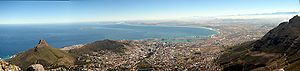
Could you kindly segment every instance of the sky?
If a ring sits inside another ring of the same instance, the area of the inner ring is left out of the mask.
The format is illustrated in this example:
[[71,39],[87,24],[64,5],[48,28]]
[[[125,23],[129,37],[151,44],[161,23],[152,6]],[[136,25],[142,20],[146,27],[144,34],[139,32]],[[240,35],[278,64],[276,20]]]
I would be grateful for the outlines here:
[[0,24],[16,24],[39,23],[59,23],[82,22],[86,22],[109,21],[115,21],[138,20],[151,20],[172,19],[184,17],[191,17],[195,16],[206,17],[221,16],[228,15],[251,14],[267,13],[280,12],[296,12],[300,11],[300,6],[298,0],[79,0],[63,1],[55,0],[57,1],[45,0],[41,1],[35,0],[21,0],[17,1],[17,0],[12,1],[8,0],[0,0]]

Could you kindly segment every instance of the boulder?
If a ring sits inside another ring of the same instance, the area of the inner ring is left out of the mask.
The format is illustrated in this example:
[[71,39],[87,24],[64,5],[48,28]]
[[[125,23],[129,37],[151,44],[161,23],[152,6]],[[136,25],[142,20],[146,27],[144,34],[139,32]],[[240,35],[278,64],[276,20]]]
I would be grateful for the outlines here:
[[19,67],[8,63],[0,60],[0,71],[21,71],[21,69]]
[[27,68],[27,71],[45,71],[44,67],[42,66],[44,65],[38,64],[34,64],[30,66]]

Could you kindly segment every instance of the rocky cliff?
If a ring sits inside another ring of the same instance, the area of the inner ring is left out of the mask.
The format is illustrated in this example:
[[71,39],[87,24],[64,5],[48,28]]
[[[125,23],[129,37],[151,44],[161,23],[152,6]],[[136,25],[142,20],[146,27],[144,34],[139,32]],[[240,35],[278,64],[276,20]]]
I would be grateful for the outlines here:
[[247,42],[233,47],[220,56],[219,60],[217,60],[219,64],[223,67],[225,71],[248,71],[252,70],[256,71],[275,70],[299,71],[300,69],[299,65],[300,65],[300,36],[300,18],[297,14],[297,16],[295,16],[287,22],[283,22],[273,29],[271,30],[265,35],[260,39],[255,41]]

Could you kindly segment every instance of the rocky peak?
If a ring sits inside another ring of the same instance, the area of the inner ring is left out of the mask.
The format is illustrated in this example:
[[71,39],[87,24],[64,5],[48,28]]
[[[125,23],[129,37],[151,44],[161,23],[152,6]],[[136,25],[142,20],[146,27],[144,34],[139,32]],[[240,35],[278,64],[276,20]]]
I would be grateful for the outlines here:
[[300,25],[300,17],[298,15],[294,16],[291,20],[290,18],[289,23],[290,27],[288,28],[295,28],[299,29]]
[[300,23],[300,22],[298,22],[300,19],[300,17],[298,15],[294,16],[291,20],[290,18],[289,22],[294,23]]
[[41,39],[38,44],[35,48],[37,48],[48,47],[48,45],[46,41],[47,40]]
[[[275,52],[284,52],[293,44],[295,43],[293,42],[299,42],[294,40],[300,36],[300,17],[297,15],[295,16],[288,21],[290,22],[284,22],[279,25],[273,29],[268,32],[264,37],[257,41],[253,44],[254,50],[259,50],[261,49],[266,51]],[[268,48],[271,47],[273,48]]]

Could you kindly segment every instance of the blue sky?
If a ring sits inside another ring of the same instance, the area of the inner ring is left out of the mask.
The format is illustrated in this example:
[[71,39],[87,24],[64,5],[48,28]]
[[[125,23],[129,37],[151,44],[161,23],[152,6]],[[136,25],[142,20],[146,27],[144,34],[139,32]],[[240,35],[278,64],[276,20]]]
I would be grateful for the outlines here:
[[15,24],[38,23],[53,23],[76,22],[83,22],[106,21],[114,21],[137,20],[151,20],[168,19],[184,17],[201,16],[206,17],[227,15],[246,14],[266,13],[279,12],[292,12],[300,10],[300,8],[298,0],[74,0],[70,1],[0,1],[0,24]]

